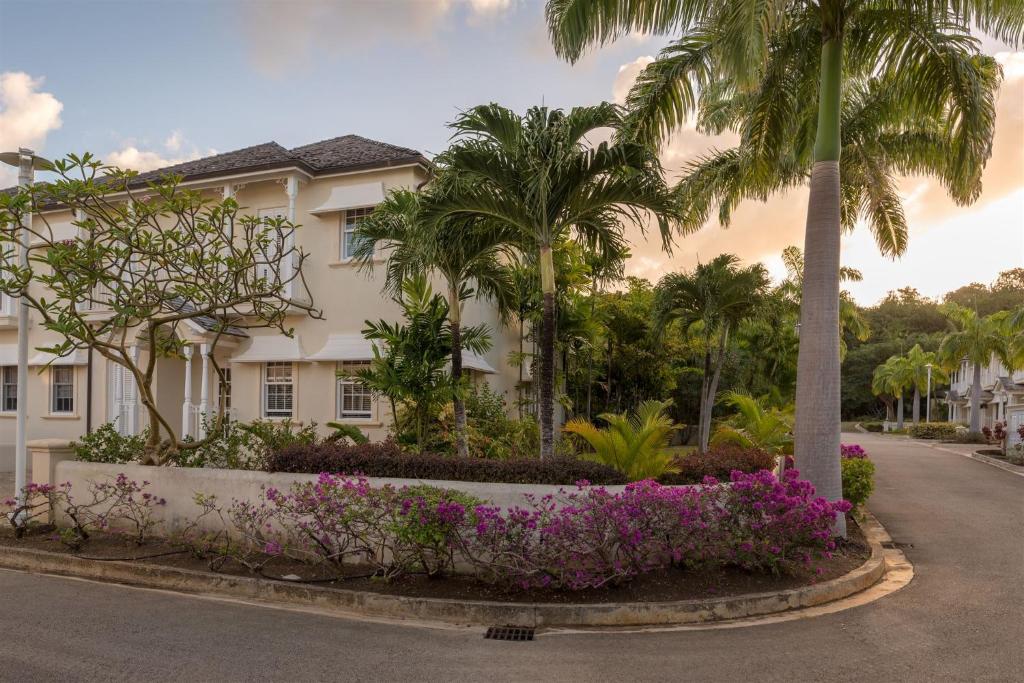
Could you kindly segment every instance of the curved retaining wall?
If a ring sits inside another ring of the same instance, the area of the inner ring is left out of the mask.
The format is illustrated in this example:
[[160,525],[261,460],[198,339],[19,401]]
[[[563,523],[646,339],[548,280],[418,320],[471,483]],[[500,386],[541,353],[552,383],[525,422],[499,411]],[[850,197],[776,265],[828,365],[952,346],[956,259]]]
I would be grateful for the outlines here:
[[[138,482],[149,481],[150,485],[146,490],[166,499],[166,505],[157,509],[155,518],[164,522],[168,531],[176,530],[193,519],[199,511],[193,500],[196,493],[215,495],[223,503],[229,503],[232,499],[260,501],[264,486],[287,491],[293,483],[316,481],[316,474],[269,473],[257,471],[197,468],[155,467],[126,464],[117,465],[74,461],[63,461],[56,464],[54,483],[72,483],[72,498],[85,496],[90,482],[111,480],[121,473]],[[572,486],[495,483],[368,477],[368,482],[377,487],[389,484],[396,487],[423,484],[461,491],[503,508],[527,505],[527,495],[539,497],[565,490],[573,490]],[[624,484],[605,487],[612,492],[622,491]],[[219,525],[211,518],[209,530],[219,530]]]

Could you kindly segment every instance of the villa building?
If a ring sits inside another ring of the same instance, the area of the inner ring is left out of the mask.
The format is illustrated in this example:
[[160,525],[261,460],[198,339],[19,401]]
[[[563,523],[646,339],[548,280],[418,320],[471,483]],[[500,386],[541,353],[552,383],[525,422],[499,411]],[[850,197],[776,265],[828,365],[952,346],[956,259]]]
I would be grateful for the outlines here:
[[[209,194],[211,199],[233,196],[246,214],[283,217],[300,226],[295,232],[296,244],[310,255],[302,268],[316,307],[323,310],[324,320],[297,315],[287,323],[296,330],[290,339],[271,330],[241,331],[217,343],[217,364],[227,369],[226,382],[220,383],[205,356],[212,334],[199,323],[180,333],[188,344],[184,358],[158,358],[154,387],[160,413],[172,417],[181,434],[201,435],[203,414],[214,411],[222,395],[233,418],[245,421],[257,419],[355,423],[373,440],[385,437],[392,418],[386,401],[378,401],[359,381],[338,379],[337,371],[356,369],[372,360],[371,344],[361,334],[366,319],[400,320],[400,309],[382,290],[383,268],[360,272],[350,258],[353,230],[391,188],[421,188],[431,177],[431,164],[419,151],[349,135],[289,149],[271,142],[140,174],[138,184],[170,172],[183,177],[183,185]],[[132,376],[121,366],[82,350],[58,359],[36,349],[55,344],[54,334],[38,325],[38,316],[30,312],[28,411],[28,438],[76,438],[108,421],[125,435],[145,429],[146,412],[142,410]],[[487,382],[512,404],[520,371],[508,364],[509,352],[519,347],[515,331],[501,327],[496,310],[487,301],[466,301],[462,318],[465,325],[484,323],[491,329],[493,348],[482,357],[467,352],[462,363],[474,382]],[[0,302],[0,471],[13,468],[17,379],[15,302],[4,296]],[[43,210],[54,231],[73,237],[77,228],[68,209]],[[140,344],[132,349],[142,360],[149,351]]]
[[[991,426],[996,422],[1008,423],[1010,435],[1010,443],[1016,443],[1020,440],[1017,430],[1024,421],[1024,370],[1008,371],[999,360],[994,358],[981,369],[980,417],[982,426]],[[969,425],[974,366],[965,359],[950,377],[950,389],[947,393],[946,399],[950,413],[950,421]]]

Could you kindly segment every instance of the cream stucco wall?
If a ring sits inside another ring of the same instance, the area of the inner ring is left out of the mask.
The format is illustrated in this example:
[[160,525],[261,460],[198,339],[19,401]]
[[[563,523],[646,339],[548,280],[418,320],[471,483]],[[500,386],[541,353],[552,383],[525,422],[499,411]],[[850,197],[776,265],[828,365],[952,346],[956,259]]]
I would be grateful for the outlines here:
[[[382,269],[369,274],[340,259],[342,214],[338,212],[314,214],[309,211],[325,204],[333,189],[379,183],[385,191],[397,187],[418,188],[428,177],[420,165],[312,178],[293,170],[252,177],[208,180],[203,182],[211,196],[220,195],[229,185],[243,212],[257,214],[261,209],[288,208],[286,180],[290,175],[299,180],[295,204],[296,242],[309,256],[303,268],[315,305],[324,312],[322,321],[298,315],[288,318],[307,356],[321,349],[330,334],[360,334],[367,319],[399,320],[399,307],[381,292]],[[86,433],[86,366],[75,366],[75,414],[57,417],[49,415],[49,373],[36,374],[39,368],[30,368],[28,438],[74,438]],[[517,331],[501,328],[495,308],[486,302],[468,301],[462,317],[466,325],[485,323],[492,331],[493,349],[483,356],[498,374],[474,377],[505,396],[510,411],[514,410],[518,370],[508,364],[508,354],[518,348]],[[295,390],[293,420],[303,423],[314,421],[321,425],[336,419],[335,362],[298,362],[294,364]],[[262,363],[231,362],[231,357],[244,353],[251,341],[243,340],[237,344],[220,344],[218,352],[219,363],[231,369],[232,410],[239,419],[248,421],[262,416]],[[160,411],[180,431],[186,365],[182,359],[158,359],[154,389]],[[103,357],[93,354],[92,427],[112,419],[109,394],[110,367]],[[387,435],[391,417],[386,401],[375,402],[372,419],[354,421],[374,440]],[[14,418],[0,412],[0,472],[13,467]],[[72,237],[75,230],[69,210],[44,214],[57,236]],[[55,334],[40,328],[37,315],[31,315],[29,341],[32,356],[35,348],[56,342]],[[0,315],[0,346],[12,349],[17,341],[15,317]],[[198,346],[192,361],[191,383],[193,404],[200,404],[201,365]],[[211,367],[209,374],[209,399],[212,406],[216,398],[216,379]],[[251,330],[250,337],[275,333],[269,330]],[[137,423],[141,429],[146,421],[140,406]],[[140,360],[145,360],[146,349],[140,349]],[[439,281],[434,288],[442,292]]]

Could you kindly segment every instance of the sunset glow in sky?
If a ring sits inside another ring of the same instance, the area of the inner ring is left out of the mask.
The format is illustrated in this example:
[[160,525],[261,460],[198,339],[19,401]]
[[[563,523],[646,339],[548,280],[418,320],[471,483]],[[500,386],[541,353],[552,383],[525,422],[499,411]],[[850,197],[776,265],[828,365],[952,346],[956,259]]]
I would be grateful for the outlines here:
[[[435,154],[446,146],[449,133],[444,126],[463,108],[493,100],[521,111],[540,102],[559,107],[623,99],[638,71],[655,56],[667,38],[633,36],[594,52],[573,67],[556,58],[548,42],[540,0],[408,0],[340,2],[229,0],[161,2],[68,2],[0,0],[0,152],[26,145],[49,157],[89,150],[109,162],[142,170],[273,140],[290,147],[351,132]],[[1006,77],[1000,95],[994,152],[984,175],[984,193],[972,207],[957,207],[934,180],[908,177],[901,185],[911,226],[910,247],[900,260],[880,257],[866,228],[844,237],[843,263],[863,270],[865,281],[847,286],[862,304],[874,303],[889,290],[910,284],[931,297],[973,281],[990,283],[998,271],[1024,265],[1024,53],[982,37],[983,48],[1001,62]],[[768,202],[743,204],[727,231],[713,223],[678,242],[672,258],[663,253],[658,240],[631,234],[634,254],[626,272],[651,278],[727,251],[766,263],[775,275],[782,275],[780,252],[786,245],[802,243],[807,192],[796,191]],[[662,155],[671,178],[683,162],[709,149],[735,144],[735,136],[706,137],[687,127],[675,136]],[[0,187],[14,184],[14,174],[2,169]]]

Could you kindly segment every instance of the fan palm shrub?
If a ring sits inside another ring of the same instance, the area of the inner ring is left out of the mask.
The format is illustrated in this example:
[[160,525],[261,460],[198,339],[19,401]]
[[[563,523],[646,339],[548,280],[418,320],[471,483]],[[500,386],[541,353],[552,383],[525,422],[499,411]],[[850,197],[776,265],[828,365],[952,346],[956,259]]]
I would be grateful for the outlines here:
[[533,106],[523,116],[497,104],[477,106],[461,114],[451,126],[455,133],[454,143],[435,160],[443,170],[444,187],[429,196],[426,211],[436,222],[470,218],[493,221],[503,235],[504,243],[537,258],[541,293],[539,407],[542,458],[550,458],[554,452],[555,268],[552,249],[560,242],[574,240],[605,258],[624,251],[623,224],[630,223],[645,226],[647,218],[653,214],[665,244],[669,244],[677,210],[663,179],[658,158],[649,146],[615,137],[612,142],[590,143],[590,137],[602,137],[606,128],[614,134],[622,127],[623,115],[617,106],[605,103],[567,111]]
[[733,208],[744,198],[760,198],[809,182],[800,350],[798,360],[796,448],[802,471],[821,494],[834,501],[842,495],[839,460],[840,416],[839,303],[840,237],[843,226],[850,227],[865,216],[883,253],[896,256],[906,247],[906,223],[895,181],[896,174],[915,173],[937,177],[957,203],[968,203],[978,197],[982,170],[991,153],[996,94],[1002,73],[993,59],[981,54],[972,26],[1013,45],[1020,44],[1024,30],[1024,1],[974,2],[939,0],[895,3],[888,0],[782,0],[778,2],[686,0],[548,0],[546,17],[555,52],[575,62],[592,44],[604,44],[631,33],[681,33],[638,78],[626,101],[632,113],[624,129],[638,139],[661,140],[696,114],[698,131],[740,133],[741,145],[696,161],[679,188],[681,203],[692,210],[688,224],[703,223],[712,205],[719,204],[719,219],[726,224]]
[[643,401],[633,415],[605,413],[598,417],[608,425],[602,429],[581,418],[572,419],[563,427],[566,432],[579,436],[589,444],[594,452],[581,454],[581,457],[613,467],[633,481],[657,478],[664,474],[678,471],[673,464],[673,454],[667,447],[672,433],[678,428],[665,413],[671,402],[653,401]]
[[913,384],[914,370],[912,366],[904,356],[894,355],[887,359],[882,365],[878,366],[873,374],[872,383],[872,391],[878,396],[887,395],[896,397],[896,421],[898,430],[903,430],[905,417],[904,396],[907,389]]
[[710,442],[712,446],[732,444],[748,448],[759,448],[776,455],[791,454],[793,447],[793,412],[791,408],[783,409],[768,407],[765,402],[745,393],[730,391],[723,398],[723,402],[736,410],[736,414],[730,417],[718,426]]

